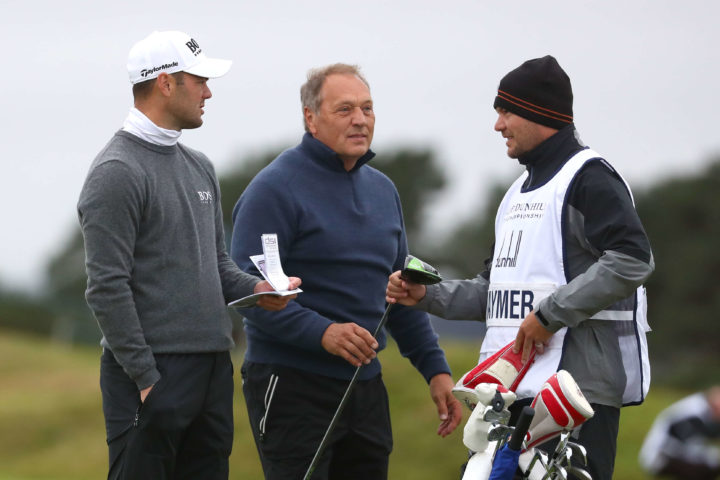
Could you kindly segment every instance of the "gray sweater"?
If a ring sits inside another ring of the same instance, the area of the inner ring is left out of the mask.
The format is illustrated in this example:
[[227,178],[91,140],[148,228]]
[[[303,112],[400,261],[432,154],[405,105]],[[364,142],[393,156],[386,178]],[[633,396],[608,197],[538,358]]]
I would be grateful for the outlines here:
[[86,299],[97,320],[103,335],[101,344],[112,351],[118,362],[141,390],[153,384],[161,377],[155,365],[153,353],[195,353],[225,351],[233,347],[230,322],[226,302],[251,294],[259,279],[240,270],[226,253],[219,187],[212,164],[203,154],[179,144],[167,147],[148,143],[127,132],[119,131],[93,161],[79,199],[78,212],[85,243],[88,281]]

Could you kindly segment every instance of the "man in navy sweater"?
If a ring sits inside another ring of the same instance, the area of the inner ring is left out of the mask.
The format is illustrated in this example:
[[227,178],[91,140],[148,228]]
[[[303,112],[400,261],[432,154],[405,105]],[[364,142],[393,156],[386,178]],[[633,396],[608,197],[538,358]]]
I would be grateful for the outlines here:
[[[357,366],[362,365],[359,380],[312,478],[386,479],[392,442],[387,395],[376,353],[387,345],[384,331],[372,338],[385,308],[384,292],[388,275],[402,266],[408,252],[399,196],[390,179],[367,164],[375,154],[369,150],[374,128],[373,104],[368,84],[355,66],[337,64],[311,71],[300,92],[306,132],[300,144],[284,152],[254,178],[235,206],[231,256],[243,270],[253,268],[248,256],[261,253],[260,235],[276,232],[284,271],[303,278],[303,293],[282,312],[268,314],[256,308],[244,310],[247,350],[242,370],[243,388],[253,433],[267,480],[303,477]],[[426,379],[441,421],[438,434],[446,437],[460,422],[460,406],[450,393],[453,386],[449,368],[426,313],[396,305],[386,325],[402,352]]]

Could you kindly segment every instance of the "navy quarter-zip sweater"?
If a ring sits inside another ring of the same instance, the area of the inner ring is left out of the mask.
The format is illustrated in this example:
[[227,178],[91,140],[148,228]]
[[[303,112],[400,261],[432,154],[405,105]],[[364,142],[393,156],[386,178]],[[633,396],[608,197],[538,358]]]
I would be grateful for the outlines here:
[[[283,269],[287,275],[301,277],[303,292],[281,312],[269,312],[256,308],[242,310],[247,338],[246,361],[279,364],[334,378],[350,379],[356,369],[340,357],[328,353],[321,345],[321,337],[332,322],[353,322],[373,333],[385,311],[385,291],[389,275],[402,267],[408,251],[399,196],[391,180],[382,173],[366,164],[375,154],[370,151],[360,159],[351,171],[346,171],[340,158],[329,147],[306,133],[301,144],[284,152],[256,176],[239,199],[233,211],[232,259],[245,271],[255,271],[249,256],[262,253],[261,234],[276,232]],[[392,308],[386,327],[397,342],[402,355],[408,358],[428,382],[437,373],[451,373],[426,313],[397,305]],[[369,379],[380,373],[381,367],[377,358],[361,370],[359,380]],[[385,331],[378,334],[379,351],[386,346]]]

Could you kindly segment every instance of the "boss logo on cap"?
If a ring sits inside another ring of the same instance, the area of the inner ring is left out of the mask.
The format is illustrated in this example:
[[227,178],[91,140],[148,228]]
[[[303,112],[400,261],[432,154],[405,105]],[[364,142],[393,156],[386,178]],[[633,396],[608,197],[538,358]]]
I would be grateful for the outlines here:
[[198,44],[194,39],[192,39],[188,42],[186,42],[186,45],[195,56],[196,56],[201,53],[201,49]]

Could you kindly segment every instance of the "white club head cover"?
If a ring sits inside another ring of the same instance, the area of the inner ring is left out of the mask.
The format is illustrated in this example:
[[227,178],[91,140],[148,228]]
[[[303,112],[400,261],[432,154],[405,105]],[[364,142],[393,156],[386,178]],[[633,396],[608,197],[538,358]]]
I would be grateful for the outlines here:
[[463,388],[472,389],[480,383],[492,383],[501,385],[509,390],[514,391],[533,363],[535,357],[536,351],[533,346],[528,361],[523,364],[521,358],[523,352],[513,353],[514,340],[506,345],[494,354],[463,375],[456,385],[459,390]]
[[476,383],[471,387],[463,385],[464,379],[460,379],[452,390],[453,395],[473,412],[476,405],[481,404],[484,406],[490,405],[497,389],[499,389],[507,407],[515,401],[516,397],[515,393],[509,390],[501,384],[493,382],[487,383]]
[[504,409],[506,410],[516,399],[516,394],[497,384],[483,383],[477,385],[474,390],[474,401],[477,406],[473,410],[464,427],[463,442],[467,448],[475,452],[482,452],[487,448],[488,444],[487,436],[492,423],[483,420],[487,409],[492,409],[492,401],[498,389],[505,404]]
[[515,401],[517,397],[515,393],[507,389],[500,385],[492,383],[481,383],[476,385],[474,389],[478,403],[484,406],[489,406],[491,405],[497,391],[499,391],[502,398],[505,404],[506,409]]
[[530,425],[526,439],[528,448],[533,447],[559,435],[564,430],[570,431],[583,423],[594,415],[594,411],[584,396],[571,375],[566,370],[560,370],[549,378],[532,402],[532,406],[535,410],[535,415]]

